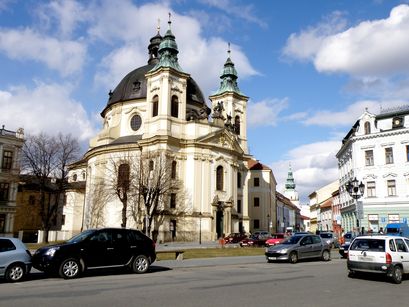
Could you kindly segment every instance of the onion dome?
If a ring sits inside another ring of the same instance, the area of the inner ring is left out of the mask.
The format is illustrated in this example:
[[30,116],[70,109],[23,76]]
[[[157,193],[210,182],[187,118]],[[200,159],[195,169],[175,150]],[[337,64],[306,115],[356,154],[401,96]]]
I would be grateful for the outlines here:
[[229,92],[233,92],[243,95],[240,91],[237,83],[238,75],[233,63],[230,57],[230,45],[229,43],[228,56],[228,57],[224,65],[224,67],[221,73],[220,77],[222,80],[220,84],[220,86],[218,90],[214,95],[223,94],[221,93]]

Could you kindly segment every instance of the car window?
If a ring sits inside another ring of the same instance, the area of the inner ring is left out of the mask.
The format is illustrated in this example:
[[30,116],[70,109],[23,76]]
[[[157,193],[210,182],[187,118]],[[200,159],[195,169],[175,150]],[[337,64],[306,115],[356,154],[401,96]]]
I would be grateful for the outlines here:
[[320,236],[323,238],[331,238],[334,236],[330,233],[320,233]]
[[301,236],[292,236],[288,238],[281,243],[283,244],[297,244],[300,240],[303,237]]
[[314,244],[320,244],[321,242],[321,241],[320,237],[316,236],[313,236],[312,239]]
[[304,237],[300,243],[301,245],[305,245],[312,244],[312,238],[311,236],[308,236]]
[[80,242],[89,237],[89,235],[96,231],[94,230],[86,230],[66,241],[69,243],[75,243]]
[[16,247],[11,240],[5,239],[0,239],[0,252],[4,252],[14,250],[16,250]]
[[403,240],[404,239],[395,239],[397,247],[398,252],[408,252],[407,248]]
[[396,248],[395,243],[393,239],[392,239],[390,240],[389,241],[389,247],[391,251],[395,252],[396,250]]
[[409,246],[409,239],[404,239],[404,240],[406,244],[408,248]]
[[350,250],[354,250],[373,251],[385,251],[385,240],[383,239],[365,239],[361,238],[363,239],[355,239],[350,248]]
[[99,242],[109,242],[111,239],[111,233],[107,231],[100,231],[91,236],[90,241]]

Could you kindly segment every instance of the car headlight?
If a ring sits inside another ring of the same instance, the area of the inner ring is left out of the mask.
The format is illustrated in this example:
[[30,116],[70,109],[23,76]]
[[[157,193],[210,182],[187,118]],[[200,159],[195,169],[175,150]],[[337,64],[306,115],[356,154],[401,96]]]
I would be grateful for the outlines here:
[[288,250],[287,248],[285,248],[278,250],[277,253],[286,254]]
[[46,255],[52,257],[53,257],[55,253],[59,248],[60,247],[54,247],[49,249],[48,249],[45,254]]

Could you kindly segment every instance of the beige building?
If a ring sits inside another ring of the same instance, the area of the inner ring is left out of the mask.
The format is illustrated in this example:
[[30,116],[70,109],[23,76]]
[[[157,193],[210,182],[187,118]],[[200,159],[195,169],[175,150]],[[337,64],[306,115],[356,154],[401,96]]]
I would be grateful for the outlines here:
[[[181,240],[213,240],[232,232],[254,231],[268,226],[268,219],[273,219],[273,200],[271,196],[275,189],[275,180],[271,170],[251,170],[251,158],[247,143],[247,97],[239,89],[237,83],[237,72],[229,56],[226,61],[220,77],[221,81],[219,89],[211,96],[209,109],[199,87],[191,76],[180,67],[177,58],[178,50],[175,37],[169,28],[163,38],[159,33],[150,39],[148,64],[130,72],[109,95],[108,103],[101,113],[104,123],[102,129],[90,142],[90,146],[83,159],[71,167],[69,177],[72,187],[67,194],[67,203],[64,209],[65,223],[62,230],[75,233],[90,227],[111,226],[120,227],[123,205],[115,195],[106,195],[113,175],[117,174],[119,183],[124,173],[129,181],[141,171],[134,171],[132,165],[149,162],[149,172],[155,173],[159,167],[159,161],[166,161],[171,167],[172,185],[170,192],[160,197],[155,211],[150,212],[146,207],[137,206],[150,188],[137,191],[128,191],[128,205],[126,213],[128,217],[126,226],[143,229],[149,218],[155,216],[151,229],[158,241]],[[259,208],[249,202],[259,197]],[[251,213],[257,217],[258,224],[252,220]],[[253,184],[258,176],[260,186]]]
[[17,132],[8,130],[7,131],[3,125],[0,131],[0,236],[9,235],[13,235],[13,227],[16,211],[16,198],[18,187],[20,168],[20,157],[21,151],[24,141],[24,132],[21,128],[17,130]]

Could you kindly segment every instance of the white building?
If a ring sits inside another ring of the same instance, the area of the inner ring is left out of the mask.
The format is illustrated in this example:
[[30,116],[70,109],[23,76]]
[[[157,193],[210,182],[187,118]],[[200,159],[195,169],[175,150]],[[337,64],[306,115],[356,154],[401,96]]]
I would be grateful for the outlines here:
[[[339,168],[340,194],[342,225],[345,231],[360,231],[363,226],[365,230],[371,229],[375,232],[390,222],[407,222],[409,214],[409,106],[384,110],[378,115],[365,111],[345,137],[341,148],[337,154]],[[346,183],[355,178],[365,185],[364,194],[358,201],[353,200],[346,190]]]
[[[252,158],[247,147],[247,97],[238,89],[236,69],[229,56],[221,73],[221,84],[216,93],[209,97],[211,109],[207,105],[199,87],[190,75],[181,68],[177,59],[178,50],[175,37],[171,31],[170,27],[163,38],[159,33],[150,40],[148,64],[130,72],[109,95],[109,100],[101,115],[104,120],[104,126],[97,136],[91,140],[89,149],[81,161],[71,167],[70,183],[85,183],[84,187],[78,184],[67,193],[64,230],[74,233],[89,227],[120,226],[123,206],[117,197],[106,197],[102,200],[100,194],[109,190],[105,185],[110,181],[110,173],[117,173],[119,178],[121,164],[127,172],[127,177],[132,176],[132,169],[127,161],[139,162],[149,162],[150,171],[154,171],[156,166],[150,156],[163,157],[172,164],[172,180],[181,182],[181,188],[160,199],[158,209],[160,213],[153,223],[153,229],[158,235],[157,240],[212,240],[232,232],[254,231],[258,228],[266,229],[272,212],[271,188],[275,190],[275,180],[272,172],[252,171],[249,162]],[[145,227],[135,219],[129,209],[126,213],[129,217],[126,226],[140,228]],[[252,223],[250,212],[256,216]],[[144,213],[151,216],[156,212]],[[258,197],[258,204],[253,203]]]

